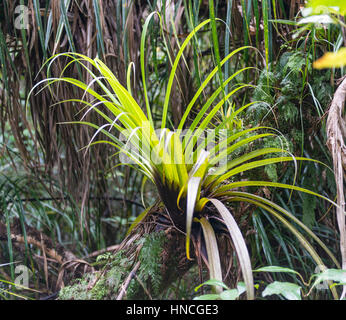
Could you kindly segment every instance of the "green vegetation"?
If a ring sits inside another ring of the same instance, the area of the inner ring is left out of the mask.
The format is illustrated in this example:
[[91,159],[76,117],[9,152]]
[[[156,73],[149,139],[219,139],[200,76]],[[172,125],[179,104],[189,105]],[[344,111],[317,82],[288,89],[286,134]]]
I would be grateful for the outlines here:
[[[194,0],[112,1],[92,1],[90,8],[84,1],[32,1],[32,15],[27,15],[28,1],[3,2],[0,6],[0,98],[1,103],[0,172],[0,299],[38,299],[52,294],[59,299],[223,299],[345,299],[346,237],[344,194],[345,172],[345,114],[342,99],[344,80],[343,48],[346,44],[343,3],[331,5],[326,1],[310,1],[304,9],[295,2],[255,0],[198,1]],[[27,268],[18,285],[18,264]]]

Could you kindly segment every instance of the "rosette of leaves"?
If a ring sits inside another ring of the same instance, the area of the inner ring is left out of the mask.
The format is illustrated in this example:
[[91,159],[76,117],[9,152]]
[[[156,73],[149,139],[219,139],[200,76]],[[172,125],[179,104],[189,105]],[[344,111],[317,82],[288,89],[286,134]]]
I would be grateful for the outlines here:
[[[239,52],[250,47],[241,47],[228,54],[206,77],[188,105],[177,128],[168,128],[167,118],[169,113],[170,97],[173,82],[178,65],[185,49],[197,32],[212,21],[206,20],[200,24],[189,34],[181,45],[172,66],[165,94],[161,117],[158,122],[153,119],[146,86],[145,65],[144,61],[146,32],[152,13],[147,19],[143,29],[141,45],[141,67],[146,110],[144,111],[131,94],[130,68],[129,67],[127,89],[122,85],[108,67],[98,58],[92,59],[84,55],[75,53],[65,53],[53,57],[49,60],[48,71],[54,61],[60,56],[72,59],[68,64],[77,63],[88,71],[92,78],[92,83],[84,83],[78,80],[66,77],[46,79],[45,83],[51,90],[51,85],[56,82],[66,82],[85,91],[93,99],[73,99],[73,101],[85,104],[84,115],[80,121],[70,123],[90,126],[96,130],[88,146],[103,143],[116,148],[130,166],[139,171],[156,186],[160,201],[164,206],[169,216],[168,224],[173,225],[186,234],[186,257],[190,259],[190,242],[198,230],[203,232],[204,244],[200,248],[201,254],[208,263],[210,278],[222,281],[223,278],[217,239],[217,233],[226,231],[235,248],[245,284],[248,299],[254,299],[253,276],[249,253],[245,241],[238,224],[229,208],[229,204],[236,202],[250,203],[266,210],[286,226],[300,241],[302,245],[311,255],[318,265],[324,265],[316,251],[295,225],[299,226],[310,236],[337,262],[329,250],[314,233],[289,212],[271,201],[252,193],[238,190],[239,188],[256,187],[275,187],[301,191],[330,200],[313,192],[293,185],[262,181],[248,181],[245,174],[250,170],[272,164],[288,161],[296,162],[300,160],[315,161],[305,158],[292,156],[282,148],[258,148],[234,157],[237,151],[245,146],[250,146],[260,139],[278,135],[275,130],[265,127],[256,127],[234,131],[224,129],[233,127],[232,122],[239,119],[241,112],[255,102],[240,107],[215,126],[213,121],[220,110],[236,92],[251,86],[246,84],[238,84],[227,95],[223,90],[224,86],[248,68],[240,69],[225,80],[221,84],[206,100],[187,128],[187,121],[194,106],[209,83],[225,63]],[[104,125],[98,126],[85,120],[86,115],[90,112],[97,112],[105,121]],[[136,220],[130,228],[129,233],[151,212],[149,206]],[[214,141],[210,141],[210,134],[205,134],[210,127],[215,137]],[[101,132],[108,139],[94,140]],[[222,291],[221,287],[215,285],[215,291]],[[277,155],[269,158],[263,158],[268,155]],[[160,130],[155,130],[158,123]]]

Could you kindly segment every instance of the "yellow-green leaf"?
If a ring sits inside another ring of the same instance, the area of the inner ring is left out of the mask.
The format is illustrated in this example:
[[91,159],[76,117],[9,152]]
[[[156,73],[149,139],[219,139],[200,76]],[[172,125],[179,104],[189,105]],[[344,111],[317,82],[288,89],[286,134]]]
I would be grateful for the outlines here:
[[313,63],[313,67],[317,69],[340,67],[346,66],[346,47],[344,47],[335,52],[328,52],[326,53],[320,58]]

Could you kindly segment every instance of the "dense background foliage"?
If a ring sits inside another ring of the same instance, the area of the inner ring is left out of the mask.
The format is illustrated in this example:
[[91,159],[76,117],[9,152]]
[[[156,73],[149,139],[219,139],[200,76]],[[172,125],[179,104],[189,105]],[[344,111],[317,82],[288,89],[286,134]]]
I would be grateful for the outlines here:
[[[63,52],[78,52],[93,58],[97,56],[108,66],[125,87],[130,61],[133,68],[131,82],[132,94],[140,106],[146,107],[140,67],[140,38],[146,18],[155,10],[161,13],[162,27],[156,17],[149,23],[145,57],[149,100],[154,120],[161,117],[165,89],[169,80],[171,64],[186,36],[201,22],[209,18],[216,22],[196,34],[178,66],[172,91],[168,120],[169,128],[177,126],[189,102],[207,74],[229,53],[242,46],[254,47],[239,52],[236,59],[227,61],[205,90],[203,95],[208,96],[237,69],[251,67],[224,87],[226,94],[239,84],[246,83],[254,88],[239,90],[232,100],[218,116],[220,122],[233,111],[248,103],[256,101],[238,121],[237,128],[250,128],[256,125],[275,127],[286,138],[285,145],[293,154],[319,160],[332,168],[332,160],[326,145],[325,123],[327,111],[339,81],[344,75],[344,69],[315,70],[311,64],[326,51],[334,51],[346,44],[345,28],[339,25],[298,24],[305,1],[228,0],[133,1],[125,0],[69,0],[59,1],[3,1],[0,5],[0,129],[0,278],[12,283],[15,278],[15,264],[1,267],[2,263],[20,261],[32,270],[34,282],[29,285],[43,294],[55,292],[61,280],[61,265],[44,254],[45,248],[27,242],[25,234],[23,243],[11,241],[9,225],[13,222],[22,227],[29,226],[45,234],[53,244],[58,243],[76,257],[86,260],[97,269],[107,257],[101,257],[95,262],[96,256],[120,243],[130,225],[147,205],[154,203],[157,191],[132,167],[116,166],[119,162],[112,149],[96,144],[89,153],[80,149],[88,144],[94,132],[86,127],[63,125],[58,123],[80,120],[79,105],[71,101],[51,107],[55,103],[81,96],[83,92],[61,82],[52,95],[48,89],[31,94],[26,107],[29,90],[36,84],[47,77],[47,69],[41,67],[47,58]],[[270,265],[293,268],[307,279],[317,270],[314,261],[285,228],[273,222],[273,218],[261,209],[241,204],[233,207],[236,217],[247,217],[240,222],[247,231],[246,238],[254,269]],[[277,203],[291,212],[318,235],[340,261],[338,232],[334,209],[328,202],[308,194],[263,187],[252,191]],[[334,200],[337,193],[332,172],[313,162],[299,164],[297,184]],[[193,289],[205,278],[194,267],[182,278],[173,283],[160,298],[191,298],[195,293]],[[295,168],[285,163],[272,165],[251,172],[250,176],[281,183],[291,183]],[[63,70],[68,75],[86,82],[90,81],[90,74],[73,64],[64,69],[68,60],[62,59],[51,68],[51,77],[60,77]],[[302,283],[300,278],[282,273],[258,273],[255,279],[260,285],[277,280]],[[333,298],[329,290],[312,291],[307,299]],[[260,141],[263,147],[282,147],[283,140],[265,138]],[[143,278],[151,273],[150,265],[155,265],[155,250],[148,251],[152,258],[141,270]],[[239,268],[230,268],[235,284],[242,278]],[[9,285],[2,283],[0,296],[5,299],[14,297],[6,291]],[[90,112],[86,120],[102,126],[98,116]],[[195,105],[192,114],[197,114],[203,104],[201,98]],[[19,17],[26,17],[23,13],[28,14],[20,28],[16,27]],[[334,265],[322,250],[326,265]],[[114,265],[123,264],[122,257],[118,256]],[[20,4],[24,12],[17,11]],[[191,124],[193,115],[186,121]]]

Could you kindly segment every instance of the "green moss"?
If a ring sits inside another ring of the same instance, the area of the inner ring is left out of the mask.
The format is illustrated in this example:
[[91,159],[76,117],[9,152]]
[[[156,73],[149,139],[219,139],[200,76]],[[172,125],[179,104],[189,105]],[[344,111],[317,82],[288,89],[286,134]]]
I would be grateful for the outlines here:
[[[97,263],[103,262],[109,270],[101,276],[99,272],[92,274],[87,274],[81,279],[77,279],[75,283],[62,289],[59,294],[59,299],[64,300],[97,300],[110,299],[114,298],[125,276],[128,272],[130,262],[126,258],[123,251],[118,251],[115,255],[109,254],[102,255],[97,258]],[[96,280],[97,279],[96,283],[91,289],[87,288],[89,284]]]
[[83,278],[75,280],[75,283],[69,286],[67,286],[62,289],[59,294],[59,300],[89,300],[93,299],[93,290],[88,290],[88,285],[89,281],[93,280],[96,275],[94,274],[88,274],[83,277]]
[[[123,283],[131,271],[134,262],[129,260],[122,250],[114,254],[105,254],[98,257],[96,261],[96,265],[105,265],[106,271],[100,277],[100,271],[93,274],[87,274],[81,279],[77,279],[75,283],[62,289],[59,295],[59,299],[64,300],[93,300],[114,299]],[[135,279],[132,280],[127,291],[127,299],[144,299],[149,297],[144,292],[142,285],[147,286],[147,289],[153,297],[159,296],[162,278],[161,275],[161,268],[162,266],[161,255],[166,238],[164,231],[155,233],[147,234],[134,245],[143,244],[137,259],[140,261],[140,266],[137,272],[137,276],[141,283]],[[93,283],[97,278],[96,284],[90,289],[88,289],[89,283]]]
[[92,301],[93,300],[101,300],[107,297],[108,291],[109,293],[106,283],[105,279],[101,279],[97,281],[94,287],[90,290],[91,292]]
[[[161,255],[166,238],[164,231],[145,235],[140,241],[143,242],[143,246],[141,250],[139,255],[139,259],[141,263],[139,269],[137,273],[140,280],[142,284],[146,284],[150,286],[147,290],[151,293],[152,297],[158,296],[162,280],[161,273],[162,262],[161,259]],[[141,284],[137,281],[132,280],[129,287],[127,295],[128,299],[134,299],[143,298],[143,288],[141,288]]]

